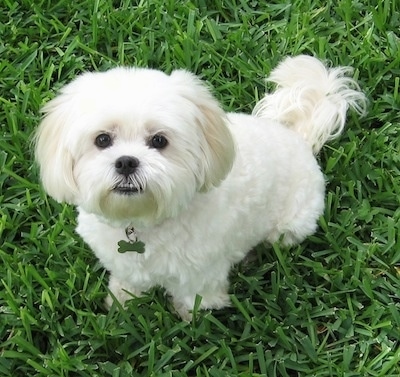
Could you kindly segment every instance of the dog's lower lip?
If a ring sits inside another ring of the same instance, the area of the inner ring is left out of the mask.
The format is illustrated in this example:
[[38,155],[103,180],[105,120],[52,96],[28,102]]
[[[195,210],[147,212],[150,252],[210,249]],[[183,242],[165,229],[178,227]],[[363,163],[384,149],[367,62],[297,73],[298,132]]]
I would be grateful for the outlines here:
[[132,185],[118,185],[113,188],[113,191],[119,194],[130,195],[138,193],[142,191],[142,189]]

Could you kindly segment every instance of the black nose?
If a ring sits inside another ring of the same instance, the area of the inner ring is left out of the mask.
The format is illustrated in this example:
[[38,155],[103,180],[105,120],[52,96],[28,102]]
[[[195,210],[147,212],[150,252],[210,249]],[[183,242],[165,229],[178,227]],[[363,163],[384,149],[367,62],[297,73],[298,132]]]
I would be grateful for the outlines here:
[[136,157],[128,156],[121,156],[116,160],[115,165],[116,171],[120,174],[127,176],[128,176],[134,172],[139,165],[139,161]]

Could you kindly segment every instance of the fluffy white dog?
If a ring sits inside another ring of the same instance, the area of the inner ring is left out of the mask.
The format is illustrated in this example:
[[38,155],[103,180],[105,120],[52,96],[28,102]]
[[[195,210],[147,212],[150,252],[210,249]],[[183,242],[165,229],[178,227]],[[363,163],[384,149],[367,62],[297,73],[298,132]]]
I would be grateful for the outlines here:
[[78,205],[79,214],[77,231],[90,246],[110,274],[109,287],[112,294],[106,301],[110,306],[114,297],[122,303],[156,285],[162,286],[172,296],[175,308],[183,318],[188,318],[197,293],[202,297],[201,308],[220,308],[228,304],[228,274],[232,265],[240,261],[252,247],[265,240],[290,245],[301,241],[316,230],[317,221],[324,208],[324,178],[314,156],[327,140],[339,135],[344,126],[347,111],[350,106],[361,114],[365,111],[366,101],[357,84],[348,75],[349,67],[327,68],[317,59],[307,55],[285,59],[271,74],[269,80],[277,84],[276,90],[258,102],[252,115],[224,112],[205,84],[192,74],[182,70],[175,71],[168,75],[156,70],[137,68],[117,68],[101,73],[85,73],[63,88],[60,94],[44,107],[45,116],[36,134],[36,155],[44,188],[54,199]]

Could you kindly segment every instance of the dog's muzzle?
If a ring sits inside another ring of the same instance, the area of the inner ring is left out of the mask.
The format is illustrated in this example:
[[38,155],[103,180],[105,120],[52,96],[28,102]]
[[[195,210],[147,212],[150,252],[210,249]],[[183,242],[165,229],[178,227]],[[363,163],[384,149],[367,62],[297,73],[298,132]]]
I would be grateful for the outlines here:
[[120,156],[115,162],[115,169],[117,173],[122,177],[113,188],[113,191],[119,194],[128,195],[139,193],[143,190],[142,186],[137,182],[134,175],[139,165],[139,161],[136,157],[130,156]]

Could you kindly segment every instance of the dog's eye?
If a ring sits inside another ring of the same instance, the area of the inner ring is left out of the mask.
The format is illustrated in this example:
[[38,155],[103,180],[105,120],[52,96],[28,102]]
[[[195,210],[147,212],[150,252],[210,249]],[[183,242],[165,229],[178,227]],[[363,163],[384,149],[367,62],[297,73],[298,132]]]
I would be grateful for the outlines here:
[[158,134],[157,134],[153,136],[150,141],[150,146],[157,149],[162,149],[166,147],[168,143],[168,141],[165,137],[165,136]]
[[95,144],[98,148],[103,149],[104,149],[112,145],[112,139],[110,135],[105,133],[98,135],[95,140]]

